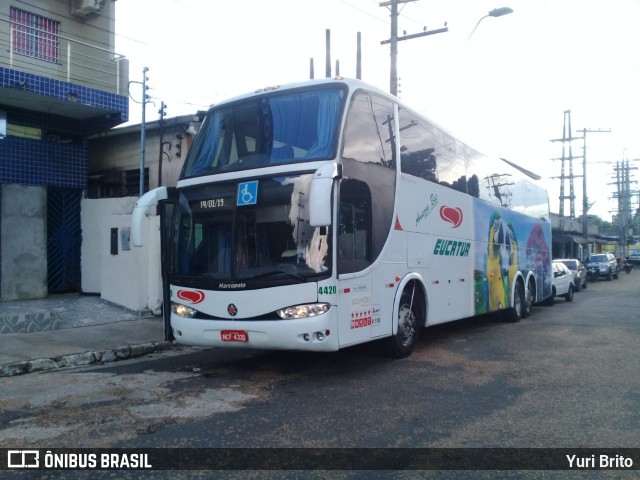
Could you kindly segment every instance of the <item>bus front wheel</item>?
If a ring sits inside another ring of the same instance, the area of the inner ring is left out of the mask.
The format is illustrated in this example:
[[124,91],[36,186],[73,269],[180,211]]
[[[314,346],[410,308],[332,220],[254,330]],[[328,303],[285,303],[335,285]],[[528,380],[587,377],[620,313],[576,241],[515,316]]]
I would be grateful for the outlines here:
[[418,294],[417,289],[414,284],[413,288],[406,288],[402,293],[398,309],[397,326],[397,333],[389,338],[389,353],[396,358],[405,358],[411,354],[418,340],[421,323],[421,295]]

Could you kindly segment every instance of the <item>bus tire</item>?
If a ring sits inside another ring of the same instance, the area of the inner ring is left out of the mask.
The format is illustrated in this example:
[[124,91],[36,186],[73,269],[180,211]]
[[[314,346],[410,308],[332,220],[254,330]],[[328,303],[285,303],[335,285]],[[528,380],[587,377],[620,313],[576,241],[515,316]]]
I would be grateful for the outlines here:
[[534,296],[535,288],[535,284],[533,280],[529,280],[528,284],[528,288],[526,290],[524,307],[523,314],[523,318],[527,318],[531,315],[533,306],[535,302],[535,294]]
[[401,296],[398,308],[398,315],[397,320],[398,324],[397,333],[388,339],[388,353],[395,358],[406,358],[412,353],[417,343],[421,326],[421,297],[414,283],[413,289],[408,285],[404,290]]
[[512,303],[512,307],[505,312],[505,316],[506,320],[513,323],[518,322],[522,319],[524,315],[525,305],[525,301],[523,285],[522,281],[517,281],[515,286],[513,299]]

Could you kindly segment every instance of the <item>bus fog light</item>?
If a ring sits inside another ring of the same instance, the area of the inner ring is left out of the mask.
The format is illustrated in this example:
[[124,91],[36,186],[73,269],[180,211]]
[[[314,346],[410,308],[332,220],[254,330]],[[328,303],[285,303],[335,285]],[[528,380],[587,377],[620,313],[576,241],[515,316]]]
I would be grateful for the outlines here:
[[178,316],[188,318],[192,318],[196,315],[197,311],[194,309],[185,305],[176,303],[171,303],[171,311]]
[[306,332],[303,336],[304,341],[308,342],[310,338],[309,334],[307,333]]
[[281,319],[296,319],[312,317],[325,313],[329,310],[331,304],[323,303],[317,303],[313,304],[306,304],[293,306],[278,310],[277,313]]
[[325,338],[325,336],[323,332],[317,332],[317,337],[318,341],[323,341]]

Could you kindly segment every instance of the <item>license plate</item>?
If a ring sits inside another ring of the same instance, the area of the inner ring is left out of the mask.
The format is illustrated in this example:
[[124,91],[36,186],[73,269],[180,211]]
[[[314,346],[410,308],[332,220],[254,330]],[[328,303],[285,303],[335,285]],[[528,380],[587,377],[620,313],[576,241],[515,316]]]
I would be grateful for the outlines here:
[[222,330],[221,333],[221,340],[224,342],[239,342],[244,343],[248,342],[248,336],[247,331],[241,330]]

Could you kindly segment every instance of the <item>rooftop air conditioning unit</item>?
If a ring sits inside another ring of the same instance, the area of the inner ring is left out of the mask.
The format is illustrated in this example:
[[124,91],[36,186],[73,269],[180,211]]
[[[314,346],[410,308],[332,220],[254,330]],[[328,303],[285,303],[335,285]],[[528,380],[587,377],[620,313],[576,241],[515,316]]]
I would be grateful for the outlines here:
[[93,14],[100,14],[101,9],[104,2],[104,0],[71,0],[71,13],[78,16],[86,17]]

